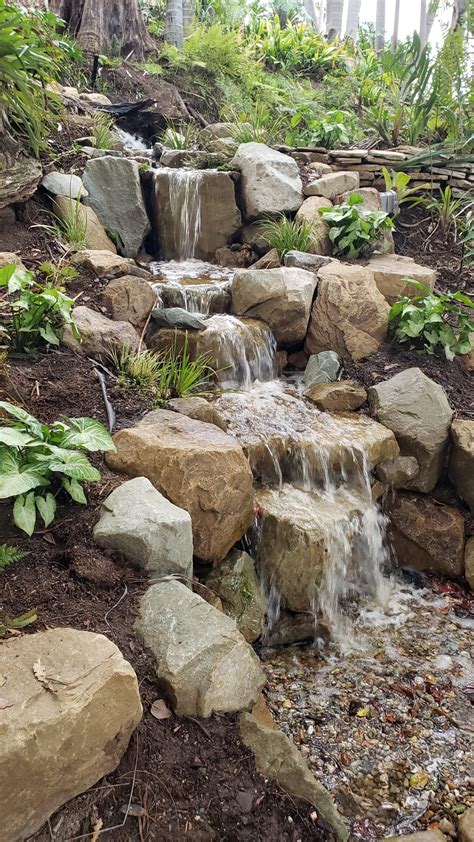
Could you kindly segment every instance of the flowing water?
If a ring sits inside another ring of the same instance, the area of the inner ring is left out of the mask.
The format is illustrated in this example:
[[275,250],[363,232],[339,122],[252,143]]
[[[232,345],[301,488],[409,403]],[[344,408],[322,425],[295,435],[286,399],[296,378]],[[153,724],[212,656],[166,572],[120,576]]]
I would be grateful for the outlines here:
[[166,168],[169,194],[170,211],[173,222],[175,251],[173,257],[179,261],[186,261],[194,257],[201,230],[200,186],[202,178],[202,170],[190,170],[183,168]]

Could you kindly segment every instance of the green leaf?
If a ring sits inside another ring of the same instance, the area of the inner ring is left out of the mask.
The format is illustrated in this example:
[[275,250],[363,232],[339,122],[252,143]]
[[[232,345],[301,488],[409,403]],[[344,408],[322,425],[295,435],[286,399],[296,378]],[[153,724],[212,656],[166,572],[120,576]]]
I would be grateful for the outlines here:
[[0,287],[7,286],[11,278],[15,272],[17,268],[15,264],[8,264],[0,269]]
[[16,497],[13,508],[13,518],[16,526],[23,531],[30,537],[34,530],[36,521],[35,494],[31,490],[27,495],[21,494]]
[[8,414],[22,422],[32,433],[42,439],[42,425],[38,422],[36,418],[28,413],[20,407],[5,401],[0,401],[0,409],[2,409]]
[[46,528],[47,528],[54,519],[56,511],[56,498],[50,491],[43,497],[39,495],[35,497],[35,503]]
[[23,494],[39,486],[48,485],[49,481],[47,469],[44,465],[32,464],[25,460],[20,456],[12,451],[5,448],[0,448],[0,499],[6,499],[10,497],[15,497],[19,494]]
[[75,447],[81,447],[91,452],[100,451],[107,451],[116,449],[112,438],[101,423],[93,419],[87,418],[74,418],[68,419],[69,429],[64,431],[61,437],[60,445],[64,447],[74,446]]
[[87,499],[83,489],[79,482],[75,479],[64,478],[62,482],[63,487],[68,493],[73,500],[81,504],[87,504]]
[[[21,431],[21,430],[14,428],[0,427],[0,443],[5,444],[12,447],[16,447],[20,448],[25,446],[33,440],[30,435]],[[0,475],[1,473],[1,465],[0,467]]]
[[47,463],[50,471],[60,473],[78,480],[88,482],[96,481],[100,479],[100,474],[98,470],[92,466],[87,458],[83,453],[56,447],[51,447],[52,455]]
[[39,327],[39,332],[41,336],[48,344],[59,345],[59,339],[49,322],[45,322],[43,325]]
[[8,617],[4,617],[4,623],[0,623],[0,635],[4,635],[11,629],[21,629],[37,620],[37,609],[32,609],[14,618]]

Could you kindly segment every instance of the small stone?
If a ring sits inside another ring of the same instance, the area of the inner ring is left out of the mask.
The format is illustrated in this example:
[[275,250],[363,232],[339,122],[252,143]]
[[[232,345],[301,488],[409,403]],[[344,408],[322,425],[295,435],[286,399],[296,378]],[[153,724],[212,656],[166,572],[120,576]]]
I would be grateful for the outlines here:
[[385,485],[402,488],[406,486],[417,474],[419,470],[418,462],[414,457],[406,456],[398,456],[392,460],[380,463],[377,467],[377,474],[379,478]]
[[313,384],[306,389],[304,393],[305,397],[315,403],[318,409],[329,412],[339,412],[352,411],[357,409],[365,402],[367,395],[365,389],[349,381],[339,381],[332,383],[325,383]]
[[257,576],[253,559],[246,552],[235,550],[221,564],[212,571],[206,581],[206,585],[221,598],[225,613],[234,619],[240,632],[248,642],[252,643],[260,637],[263,631],[264,621],[267,605],[260,582]]
[[152,312],[152,317],[155,323],[161,327],[196,330],[201,331],[206,329],[206,323],[201,319],[184,309],[179,307],[161,309],[156,307]]
[[142,329],[156,302],[156,295],[148,281],[131,275],[126,275],[119,278],[114,279],[107,284],[103,294],[104,304],[114,320],[130,322],[135,328]]
[[340,368],[340,361],[338,355],[333,351],[324,351],[310,356],[304,372],[303,379],[306,386],[311,387],[323,383],[327,383],[336,381]]
[[48,192],[55,196],[63,196],[75,201],[78,198],[87,197],[88,193],[83,184],[82,180],[79,176],[69,173],[64,173],[53,171],[43,177],[41,184]]

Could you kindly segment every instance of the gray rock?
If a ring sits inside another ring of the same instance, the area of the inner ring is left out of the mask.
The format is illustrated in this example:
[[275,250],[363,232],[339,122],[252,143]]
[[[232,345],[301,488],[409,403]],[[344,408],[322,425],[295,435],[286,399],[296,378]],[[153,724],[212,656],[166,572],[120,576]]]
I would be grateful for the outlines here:
[[215,139],[220,138],[228,139],[233,137],[236,130],[235,124],[228,122],[220,122],[216,123],[210,124],[204,128],[199,132],[199,140],[204,144]]
[[240,145],[230,165],[241,171],[241,187],[245,210],[246,219],[255,219],[264,214],[278,214],[297,211],[303,201],[302,184],[297,164],[290,156],[281,153],[261,143],[250,142]]
[[152,317],[155,323],[162,327],[184,329],[189,329],[201,331],[206,329],[206,323],[196,316],[182,308],[178,307],[172,308],[154,308],[152,312]]
[[187,512],[171,503],[143,476],[125,482],[108,496],[101,508],[100,519],[94,528],[94,540],[101,546],[115,551],[136,562],[153,576],[166,576],[172,574],[180,574],[188,579],[192,579],[193,565],[193,547],[191,517]]
[[[8,702],[2,705],[0,724],[0,758],[1,766],[0,813],[2,817],[2,842],[19,842],[31,837],[61,805],[88,789],[116,768],[142,715],[139,691],[135,672],[112,641],[100,634],[68,628],[55,628],[2,641],[0,653],[0,669],[2,676],[2,697]],[[43,671],[46,678],[44,684],[39,677]]]
[[73,315],[80,334],[79,340],[74,336],[68,324],[63,330],[62,341],[65,346],[78,353],[94,357],[106,357],[114,345],[125,345],[134,350],[138,349],[139,337],[132,325],[127,322],[115,321],[107,318],[100,313],[84,306],[74,308]]
[[351,171],[327,174],[307,184],[304,189],[305,196],[320,196],[332,200],[337,196],[347,191],[353,190],[359,186],[359,173]]
[[44,176],[41,183],[44,188],[50,193],[55,196],[62,196],[73,199],[82,198],[87,197],[88,193],[83,184],[82,180],[79,176],[69,173],[64,173],[53,171]]
[[409,456],[398,456],[394,459],[379,463],[376,470],[378,478],[387,486],[399,488],[405,488],[409,482],[415,478],[419,472],[419,467],[416,458]]
[[144,203],[141,187],[139,164],[132,159],[109,157],[104,157],[89,160],[86,165],[83,178],[84,185],[89,192],[88,203],[95,211],[101,222],[112,234],[121,254],[134,258],[141,248],[144,240],[150,230],[150,226]]
[[179,715],[206,717],[214,712],[229,713],[253,707],[265,682],[265,677],[258,658],[238,630],[234,621],[176,580],[167,580],[152,586],[141,599],[140,614],[135,627],[155,659],[158,678],[166,686],[174,708]]
[[394,432],[400,446],[401,456],[412,456],[418,461],[419,473],[407,484],[407,488],[424,492],[429,492],[434,488],[441,474],[445,461],[449,439],[449,431],[453,413],[443,388],[425,375],[419,368],[411,368],[403,371],[391,378],[368,389],[368,398],[372,413],[385,426]]
[[284,265],[290,267],[298,268],[317,273],[319,269],[328,264],[335,261],[335,259],[330,257],[317,254],[312,254],[295,250],[289,250],[284,257]]
[[340,361],[338,355],[333,351],[324,351],[310,356],[304,372],[303,379],[306,386],[309,387],[317,384],[336,381],[340,368]]
[[255,571],[254,561],[246,552],[234,550],[222,564],[212,570],[205,584],[221,598],[225,613],[234,619],[239,630],[246,640],[251,643],[258,639],[262,635],[266,606],[266,601],[258,578]]

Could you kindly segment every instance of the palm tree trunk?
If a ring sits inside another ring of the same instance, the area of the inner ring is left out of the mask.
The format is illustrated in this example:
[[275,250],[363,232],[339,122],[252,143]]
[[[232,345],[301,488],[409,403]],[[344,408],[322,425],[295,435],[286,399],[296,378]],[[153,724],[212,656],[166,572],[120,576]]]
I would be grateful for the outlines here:
[[170,44],[176,46],[178,49],[182,49],[184,41],[184,15],[183,0],[168,0],[165,22],[165,41]]
[[379,51],[383,50],[385,43],[385,0],[377,0],[376,7],[375,36],[375,49]]
[[394,22],[393,27],[392,37],[391,44],[392,51],[395,52],[397,48],[398,44],[399,19],[400,17],[400,0],[395,0]]
[[357,36],[359,25],[359,20],[361,4],[361,0],[349,0],[347,18],[346,35],[353,37]]
[[194,18],[195,10],[195,0],[183,0],[183,23],[184,35],[188,35],[191,29]]
[[420,9],[420,13],[419,34],[422,46],[426,44],[427,40],[426,36],[427,22],[427,4],[426,0],[421,0]]
[[313,27],[317,31],[319,31],[318,21],[314,4],[314,0],[303,0],[304,9]]
[[343,0],[327,0],[327,12],[326,29],[329,40],[333,40],[337,36],[341,35],[344,3]]

